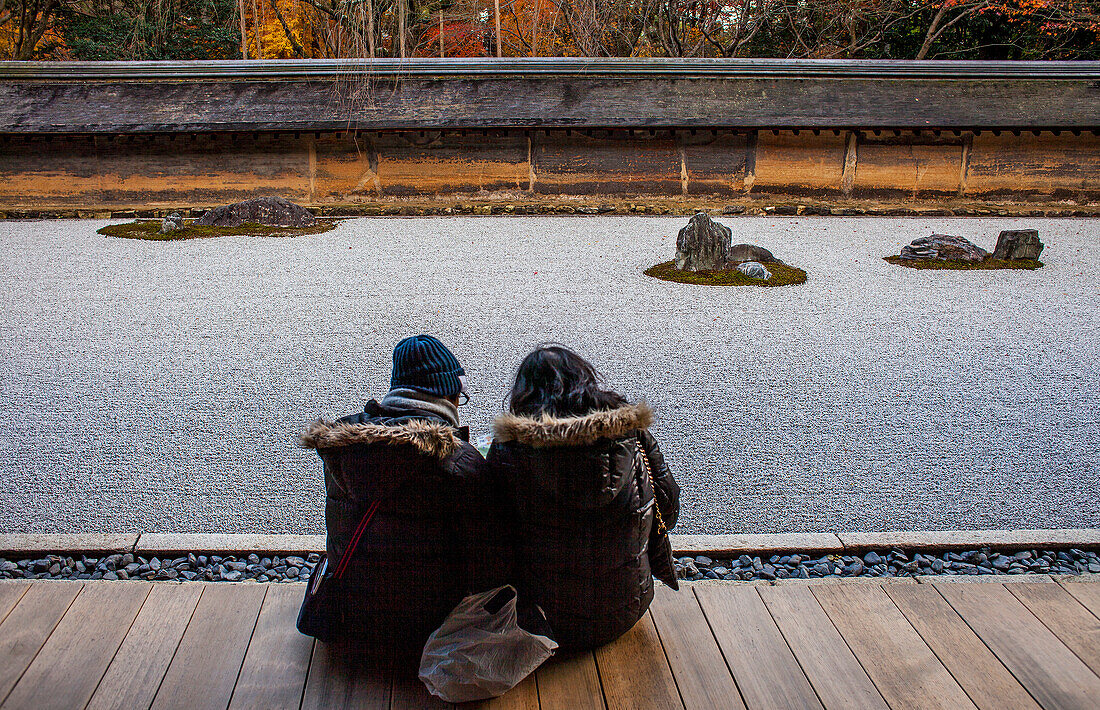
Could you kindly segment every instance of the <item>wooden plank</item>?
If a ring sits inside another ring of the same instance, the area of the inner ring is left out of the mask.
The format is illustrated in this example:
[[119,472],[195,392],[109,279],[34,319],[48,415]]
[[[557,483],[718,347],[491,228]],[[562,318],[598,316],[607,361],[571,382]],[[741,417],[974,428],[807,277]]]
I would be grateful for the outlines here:
[[887,704],[807,586],[784,586],[780,587],[759,587],[758,592],[825,708],[870,708],[886,710]]
[[1020,682],[1043,707],[1074,708],[1095,710],[1100,693],[1100,679],[1020,602],[1002,584],[976,583],[972,584],[939,584],[933,585]]
[[595,650],[596,661],[604,692],[605,699],[609,710],[631,710],[635,708],[660,709],[678,709],[684,707],[679,695],[651,616],[647,613],[633,628],[618,639]]
[[445,702],[432,695],[418,678],[416,665],[412,663],[397,663],[394,668],[390,710],[434,710],[438,708],[451,708],[456,706]]
[[693,588],[713,631],[746,705],[749,709],[821,708],[821,703],[754,586],[716,585],[700,585]]
[[975,707],[963,690],[944,667],[880,586],[864,584],[815,585],[812,592],[891,708],[942,708],[946,710]]
[[155,584],[105,673],[88,705],[88,710],[129,710],[133,708],[148,708],[152,702],[206,585],[199,583],[180,584]]
[[0,133],[71,133],[317,131],[465,128],[472,129],[539,127],[572,129],[635,128],[823,128],[874,127],[897,128],[1096,128],[1095,77],[1049,79],[817,77],[573,76],[464,77],[441,81],[413,77],[352,82],[321,79],[129,81],[0,80]]
[[150,591],[150,583],[106,581],[85,584],[33,661],[4,703],[3,708],[34,708],[65,710],[84,706],[91,697]]
[[894,602],[976,705],[983,710],[1033,710],[1039,707],[1028,693],[965,622],[934,588],[926,584],[913,585],[884,585],[885,590]]
[[82,584],[67,582],[37,582],[30,587],[0,625],[0,702],[4,701],[48,638],[81,589]]
[[584,652],[563,657],[553,657],[536,671],[539,699],[542,710],[604,710],[605,706],[600,682],[593,652]]
[[1010,592],[1022,603],[1096,674],[1100,676],[1100,620],[1060,586],[1054,583],[1025,583],[1006,586]]
[[247,649],[267,587],[255,584],[211,583],[206,587],[170,664],[152,705],[153,709],[178,708],[192,710],[207,708],[223,710],[227,707]]
[[301,704],[312,653],[313,639],[298,632],[295,626],[296,617],[302,601],[303,587],[299,585],[273,585],[268,588],[230,703],[230,710],[246,709],[269,710],[280,708],[298,708]]
[[15,580],[17,581],[0,581],[0,624],[2,622],[26,592],[30,585],[29,581]]
[[536,675],[532,673],[511,690],[502,696],[479,702],[470,704],[470,707],[480,710],[540,710],[539,697]]
[[1067,582],[1062,584],[1063,588],[1096,616],[1100,619],[1100,583]]
[[302,703],[302,710],[389,710],[391,703],[392,676],[390,659],[361,651],[347,644],[316,642]]
[[681,696],[686,708],[744,708],[744,703],[696,597],[689,588],[677,592],[662,584],[655,587],[655,595],[650,610]]

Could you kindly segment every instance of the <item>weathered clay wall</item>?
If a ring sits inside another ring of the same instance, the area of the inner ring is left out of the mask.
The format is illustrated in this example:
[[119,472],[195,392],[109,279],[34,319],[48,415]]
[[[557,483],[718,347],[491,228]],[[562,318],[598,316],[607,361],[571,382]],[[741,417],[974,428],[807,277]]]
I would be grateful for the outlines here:
[[415,196],[447,198],[469,194],[508,193],[511,201],[552,196],[806,195],[907,199],[958,197],[1041,201],[1100,198],[1100,138],[1093,132],[818,131],[622,130],[523,130],[217,134],[72,137],[0,136],[0,208],[201,206],[275,193],[305,204],[323,205]]

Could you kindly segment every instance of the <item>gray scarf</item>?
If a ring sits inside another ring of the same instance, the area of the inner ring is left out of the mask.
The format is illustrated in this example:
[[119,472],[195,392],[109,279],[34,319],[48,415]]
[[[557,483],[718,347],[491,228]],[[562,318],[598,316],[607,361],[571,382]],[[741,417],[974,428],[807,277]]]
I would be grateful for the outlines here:
[[383,407],[404,410],[419,410],[428,412],[440,418],[454,427],[459,427],[459,417],[457,405],[446,399],[438,397],[410,388],[396,388],[387,393],[380,403]]

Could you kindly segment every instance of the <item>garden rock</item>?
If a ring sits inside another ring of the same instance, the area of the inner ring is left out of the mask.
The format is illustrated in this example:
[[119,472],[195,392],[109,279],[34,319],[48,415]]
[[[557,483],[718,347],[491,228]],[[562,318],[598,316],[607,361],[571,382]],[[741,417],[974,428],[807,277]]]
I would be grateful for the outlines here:
[[947,261],[980,262],[989,256],[988,252],[960,236],[938,234],[934,234],[928,237],[922,237],[915,240],[909,245],[902,248],[899,258],[909,260],[936,260]]
[[760,246],[749,244],[739,244],[731,247],[728,258],[731,263],[755,261],[753,262],[771,263],[775,263],[779,261],[770,251]]
[[712,220],[706,213],[697,213],[678,234],[675,264],[678,269],[692,271],[714,271],[726,268],[728,264],[733,232],[727,227]]
[[218,207],[208,211],[194,222],[194,226],[207,226],[234,227],[251,223],[273,226],[297,228],[313,227],[316,222],[315,216],[308,210],[280,197],[264,197],[247,200],[229,205]]
[[1000,232],[992,258],[999,260],[1018,260],[1022,259],[1037,260],[1044,247],[1038,236],[1038,230],[1007,230]]
[[771,274],[760,262],[751,261],[742,263],[737,266],[737,270],[750,278],[761,280],[767,280],[771,278]]
[[160,233],[164,234],[179,230],[184,227],[183,219],[179,213],[172,213],[163,219]]

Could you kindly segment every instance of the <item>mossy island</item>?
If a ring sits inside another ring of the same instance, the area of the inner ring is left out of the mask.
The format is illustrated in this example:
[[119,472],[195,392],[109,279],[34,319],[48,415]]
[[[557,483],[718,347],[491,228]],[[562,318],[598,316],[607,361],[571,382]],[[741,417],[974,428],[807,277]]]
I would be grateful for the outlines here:
[[1033,270],[1044,266],[1038,259],[1044,247],[1038,236],[1037,230],[1005,230],[1000,233],[994,251],[990,253],[961,236],[938,234],[919,238],[902,248],[900,255],[887,256],[883,259],[891,264],[918,269],[945,270],[985,270],[1016,269]]
[[693,216],[687,225],[678,232],[675,259],[655,265],[644,271],[645,275],[663,280],[693,285],[722,286],[755,286],[772,287],[803,284],[807,279],[806,271],[780,261],[768,249],[752,244],[732,245],[732,230],[710,218],[707,214],[701,212]]
[[978,262],[971,262],[955,260],[909,260],[896,255],[884,257],[886,262],[896,265],[916,269],[943,270],[989,270],[1012,269],[1034,270],[1043,267],[1043,263],[1039,261],[1022,259],[1016,260],[1005,260],[989,259]]
[[250,236],[289,237],[324,233],[335,228],[337,222],[330,220],[318,220],[313,227],[287,227],[248,223],[230,227],[208,226],[194,226],[194,220],[184,223],[183,227],[162,233],[162,220],[138,220],[133,222],[106,226],[96,231],[100,234],[114,237],[160,241],[167,241],[230,236]]
[[807,281],[807,275],[804,270],[778,262],[767,263],[767,269],[772,274],[770,278],[765,280],[751,277],[733,268],[697,271],[683,270],[676,267],[675,261],[667,261],[644,270],[644,274],[651,277],[674,282],[695,285],[720,286],[751,286],[772,287],[803,284]]
[[161,241],[228,236],[260,236],[283,237],[323,233],[335,228],[335,222],[328,220],[318,220],[312,212],[281,197],[262,197],[243,201],[211,209],[197,219],[187,222],[178,214],[170,214],[163,221],[143,220],[101,228],[97,233],[115,237]]

